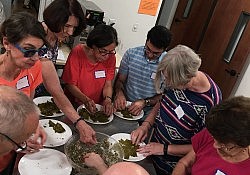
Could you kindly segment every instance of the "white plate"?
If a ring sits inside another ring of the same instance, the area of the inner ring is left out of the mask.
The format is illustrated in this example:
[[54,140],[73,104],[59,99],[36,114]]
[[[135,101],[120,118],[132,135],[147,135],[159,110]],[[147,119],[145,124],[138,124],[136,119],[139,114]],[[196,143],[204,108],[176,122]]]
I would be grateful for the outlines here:
[[[40,96],[42,97],[38,97],[34,99],[33,98],[33,102],[37,105],[42,103],[46,103],[47,101],[52,102],[51,98],[52,100],[52,97],[50,96]],[[41,114],[41,116],[48,117],[57,117],[62,116],[65,114],[61,112],[62,113],[54,113],[53,115],[49,116],[48,116]]]
[[[120,112],[116,112],[113,114],[123,119],[128,120],[136,120],[141,119],[144,115],[144,111],[142,110],[140,114],[136,116],[131,116],[134,118],[126,118],[122,116],[124,115]],[[127,101],[126,103],[126,107],[130,106],[132,102]]]
[[[131,138],[130,134],[126,133],[118,133],[111,136],[113,138],[119,142],[120,139],[127,140],[125,139],[131,140]],[[122,158],[124,159],[122,160],[135,162],[137,161],[140,161],[146,158],[147,157],[145,157],[141,154],[137,152],[137,157],[134,157],[130,156],[129,159]],[[142,143],[138,144],[141,146],[146,145],[143,141]]]
[[[107,122],[98,122],[100,121],[94,122],[94,121],[90,119],[89,120],[83,119],[87,122],[93,124],[101,124],[99,125],[103,124],[107,124],[110,123],[113,119],[114,118],[112,113],[109,117]],[[84,104],[82,105],[80,105],[77,109],[77,113],[80,109],[85,108],[85,105]],[[99,112],[102,108],[102,106],[98,104],[96,104],[96,107]]]
[[71,171],[72,171],[72,167],[69,163],[66,157],[66,155],[59,151],[52,149],[41,149],[40,151],[35,153],[29,154],[25,154],[20,160],[18,166],[19,173],[22,175],[70,175]]
[[[44,146],[49,147],[54,147],[64,145],[68,140],[71,137],[72,133],[71,128],[70,130],[69,126],[62,122],[57,120],[49,119],[41,119],[43,120],[39,120],[40,125],[43,127],[47,135],[47,138],[45,143]],[[56,124],[56,123],[60,123],[65,130],[63,133],[56,133],[53,128],[54,127],[49,127],[49,120]]]

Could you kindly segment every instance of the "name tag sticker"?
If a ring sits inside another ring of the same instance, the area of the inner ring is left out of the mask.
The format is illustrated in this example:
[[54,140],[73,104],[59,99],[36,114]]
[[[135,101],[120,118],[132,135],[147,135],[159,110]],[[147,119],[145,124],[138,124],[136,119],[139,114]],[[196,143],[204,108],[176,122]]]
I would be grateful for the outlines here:
[[155,71],[154,73],[153,71],[150,78],[153,79],[155,79],[156,75]]
[[106,76],[106,74],[104,70],[100,70],[102,71],[95,71],[95,78],[105,78]]
[[180,105],[174,110],[179,120],[180,119],[185,115],[183,114],[185,114],[183,110]]
[[219,170],[217,170],[215,175],[226,175],[226,174]]
[[28,77],[26,76],[24,77],[19,80],[18,81],[16,85],[16,88],[19,90],[29,86]]

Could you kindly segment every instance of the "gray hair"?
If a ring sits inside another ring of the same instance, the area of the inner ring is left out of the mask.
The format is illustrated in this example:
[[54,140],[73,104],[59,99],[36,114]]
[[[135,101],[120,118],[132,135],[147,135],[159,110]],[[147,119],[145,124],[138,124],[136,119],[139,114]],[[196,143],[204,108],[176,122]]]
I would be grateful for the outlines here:
[[[161,91],[160,87],[162,78],[166,78],[165,82],[167,87],[170,88],[176,88],[183,85],[187,84],[191,79],[191,78],[195,76],[201,64],[201,60],[199,56],[190,48],[186,46],[182,45],[178,45],[169,51],[167,53],[159,64],[157,70],[156,74],[155,83],[156,90],[159,94]],[[164,77],[161,77],[163,73]]]
[[11,87],[0,85],[0,132],[5,134],[12,138],[14,138],[18,137],[21,132],[24,128],[24,124],[27,117],[33,114],[37,114],[37,117],[39,117],[40,112],[38,108],[33,102],[30,98],[20,91],[17,90]]

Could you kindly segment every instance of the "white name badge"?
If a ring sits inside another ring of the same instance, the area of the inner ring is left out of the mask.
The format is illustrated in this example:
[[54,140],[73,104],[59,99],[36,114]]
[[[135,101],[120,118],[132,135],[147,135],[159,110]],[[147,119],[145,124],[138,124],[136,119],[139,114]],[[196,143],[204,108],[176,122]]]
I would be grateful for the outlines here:
[[156,76],[156,73],[154,72],[152,72],[151,76],[151,80],[152,78],[154,80]]
[[217,170],[215,175],[226,175],[226,174],[219,170]]
[[179,120],[180,119],[185,115],[183,114],[185,114],[183,110],[180,105],[174,110]]
[[19,90],[29,86],[28,77],[26,76],[18,80],[17,85],[16,83],[16,88]]
[[106,74],[104,70],[100,70],[102,71],[95,71],[95,78],[105,78],[106,76]]

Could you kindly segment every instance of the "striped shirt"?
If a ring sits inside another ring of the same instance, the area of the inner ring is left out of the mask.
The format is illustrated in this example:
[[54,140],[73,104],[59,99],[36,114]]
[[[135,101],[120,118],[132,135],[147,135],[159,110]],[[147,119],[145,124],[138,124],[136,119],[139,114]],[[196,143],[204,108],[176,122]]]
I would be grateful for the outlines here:
[[132,101],[132,102],[139,99],[144,99],[156,95],[156,89],[155,91],[154,81],[158,64],[159,64],[159,62],[166,53],[165,51],[158,59],[150,61],[146,56],[144,50],[144,46],[139,46],[141,47],[132,48],[128,49],[124,55],[122,59],[121,64],[119,69],[119,73],[127,76],[127,78],[125,86],[125,92],[127,100]]
[[[162,97],[160,108],[160,115],[156,117],[154,128],[154,133],[151,141],[152,141],[164,144],[191,144],[191,137],[200,131],[205,127],[205,117],[211,108],[212,107],[220,102],[222,98],[221,92],[219,88],[211,78],[207,75],[206,75],[211,85],[211,87],[208,91],[203,93],[199,93],[188,90],[179,90],[175,89],[171,90],[166,90]],[[180,158],[175,156],[166,155],[162,156],[153,156],[153,160],[155,165],[158,170],[164,174],[170,174],[175,165]]]

